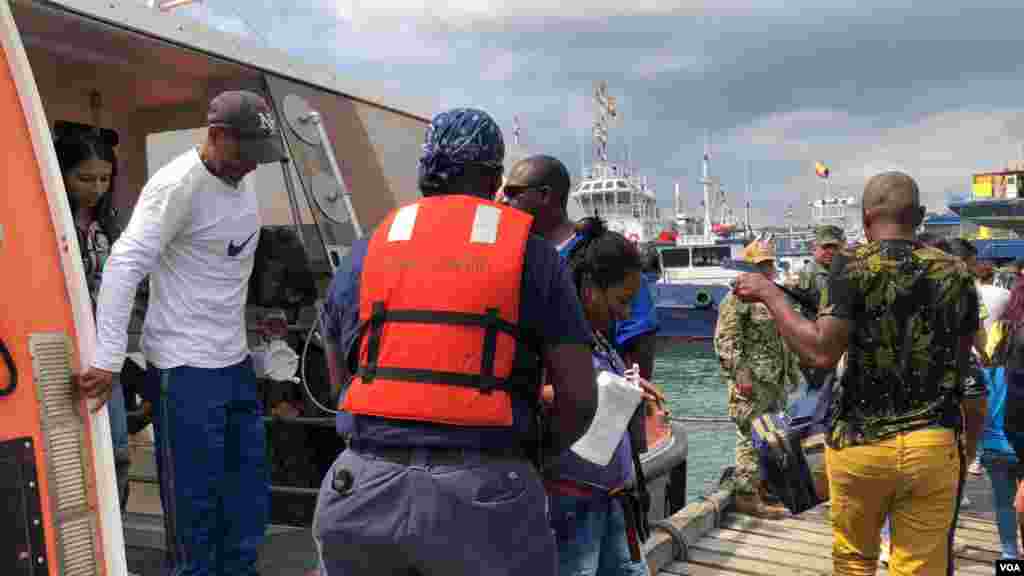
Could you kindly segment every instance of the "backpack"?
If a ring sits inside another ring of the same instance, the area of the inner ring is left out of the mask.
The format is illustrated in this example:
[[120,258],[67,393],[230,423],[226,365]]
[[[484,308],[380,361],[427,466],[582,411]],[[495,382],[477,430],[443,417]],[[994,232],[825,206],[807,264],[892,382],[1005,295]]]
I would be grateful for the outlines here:
[[835,373],[832,373],[819,388],[793,402],[785,412],[765,414],[752,421],[752,441],[759,458],[759,465],[762,478],[772,491],[793,514],[799,514],[824,502],[829,499],[828,484],[825,474],[825,445]]

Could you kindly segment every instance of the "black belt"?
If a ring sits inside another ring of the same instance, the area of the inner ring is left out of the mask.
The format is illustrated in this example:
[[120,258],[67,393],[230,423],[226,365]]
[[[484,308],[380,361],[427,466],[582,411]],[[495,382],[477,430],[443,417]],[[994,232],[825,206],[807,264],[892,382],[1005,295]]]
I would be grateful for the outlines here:
[[473,448],[435,447],[411,447],[371,446],[354,444],[350,447],[354,452],[378,458],[401,465],[408,466],[418,463],[416,457],[417,452],[425,455],[422,464],[434,466],[457,466],[477,462],[482,463],[513,460],[526,460],[525,451],[518,447],[502,449],[481,450]]

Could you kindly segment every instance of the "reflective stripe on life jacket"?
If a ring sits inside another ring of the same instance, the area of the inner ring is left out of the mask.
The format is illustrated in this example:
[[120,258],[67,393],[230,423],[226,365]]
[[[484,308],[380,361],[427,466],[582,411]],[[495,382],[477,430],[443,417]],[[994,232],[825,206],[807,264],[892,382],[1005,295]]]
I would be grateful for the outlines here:
[[358,370],[345,395],[341,409],[354,414],[464,426],[512,426],[513,420],[511,393],[528,393],[525,383],[511,379],[521,337],[518,328],[523,259],[533,217],[521,211],[471,196],[449,195],[425,198],[392,212],[375,231],[369,243],[360,280],[360,340],[358,346]]

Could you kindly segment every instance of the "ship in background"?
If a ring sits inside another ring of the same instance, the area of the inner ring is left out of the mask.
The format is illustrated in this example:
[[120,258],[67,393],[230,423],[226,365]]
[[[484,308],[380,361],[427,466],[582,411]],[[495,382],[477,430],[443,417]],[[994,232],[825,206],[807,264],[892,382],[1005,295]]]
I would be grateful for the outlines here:
[[596,84],[594,92],[595,117],[592,132],[594,161],[589,169],[583,168],[580,182],[569,194],[569,211],[573,219],[591,216],[597,216],[605,220],[609,229],[619,233],[638,244],[654,242],[669,222],[659,216],[655,191],[648,183],[647,177],[636,174],[628,162],[621,164],[610,162],[608,154],[609,129],[612,121],[619,118],[615,97],[608,94],[607,82],[601,81]]
[[984,233],[981,229],[978,237],[992,237],[986,229],[1012,231],[1018,237],[1024,235],[1024,161],[1009,165],[1007,170],[974,174],[972,178],[971,194],[952,199],[948,207],[963,219],[983,227]]
[[744,246],[754,238],[749,225],[749,201],[746,208],[746,222],[741,224],[734,216],[718,178],[711,175],[710,162],[710,150],[706,147],[702,162],[703,216],[688,214],[682,207],[679,186],[675,188],[676,235],[672,243],[657,242],[653,246],[659,256],[660,278],[653,288],[657,315],[660,327],[657,337],[667,339],[692,340],[707,340],[713,337],[720,303],[730,291],[730,283],[739,273],[721,266],[725,259],[739,259]]

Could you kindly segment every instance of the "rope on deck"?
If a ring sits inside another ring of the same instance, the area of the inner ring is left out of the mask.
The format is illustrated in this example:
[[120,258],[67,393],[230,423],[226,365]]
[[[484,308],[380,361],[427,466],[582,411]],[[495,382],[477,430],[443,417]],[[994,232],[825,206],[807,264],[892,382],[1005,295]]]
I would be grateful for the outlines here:
[[734,424],[732,420],[728,417],[708,416],[670,416],[668,419],[673,422],[686,423],[709,423]]
[[665,518],[651,524],[651,529],[659,528],[668,533],[673,543],[673,557],[685,562],[689,560],[689,545],[682,531]]

